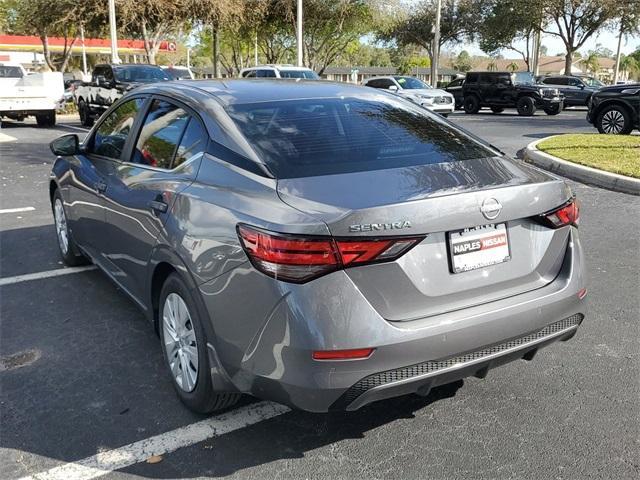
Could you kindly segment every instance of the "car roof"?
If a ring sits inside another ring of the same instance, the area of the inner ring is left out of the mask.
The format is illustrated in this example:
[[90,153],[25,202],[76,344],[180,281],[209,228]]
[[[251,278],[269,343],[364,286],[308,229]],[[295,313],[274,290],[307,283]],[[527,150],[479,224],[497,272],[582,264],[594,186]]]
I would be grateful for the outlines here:
[[380,96],[380,92],[367,87],[341,82],[335,82],[300,79],[257,79],[193,80],[183,80],[179,82],[160,82],[141,86],[135,89],[134,93],[178,94],[179,96],[196,97],[209,96],[214,97],[225,106],[236,104],[267,102],[283,100],[293,100],[350,97],[367,98],[373,99]]

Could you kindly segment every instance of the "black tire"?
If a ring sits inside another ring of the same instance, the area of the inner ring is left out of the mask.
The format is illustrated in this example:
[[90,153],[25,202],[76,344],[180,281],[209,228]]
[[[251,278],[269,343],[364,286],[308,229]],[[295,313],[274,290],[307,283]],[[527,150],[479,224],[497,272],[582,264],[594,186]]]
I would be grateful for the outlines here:
[[[197,413],[206,414],[233,406],[240,398],[242,394],[223,392],[216,393],[213,388],[207,349],[207,339],[200,315],[190,290],[178,274],[173,273],[165,281],[161,290],[159,308],[159,322],[158,327],[164,360],[177,395],[186,407]],[[171,372],[170,362],[165,344],[164,312],[166,299],[171,294],[177,294],[184,302],[187,308],[197,348],[198,367],[195,385],[191,391],[185,390],[178,382]]]
[[[60,255],[65,265],[70,266],[80,266],[91,262],[81,253],[68,228],[66,211],[64,207],[64,203],[60,191],[56,189],[52,198],[52,212],[54,216],[54,226]],[[55,209],[60,208],[64,219],[64,225],[61,225],[61,219]],[[66,246],[62,236],[62,230],[64,230],[66,237]]]
[[464,98],[463,102],[463,106],[465,113],[470,114],[475,114],[479,112],[480,108],[480,103],[478,97],[471,95]]
[[517,110],[519,115],[524,116],[531,116],[535,114],[536,110],[535,100],[531,97],[525,96],[519,99],[517,103]]
[[545,113],[552,116],[554,115],[558,115],[563,109],[561,104],[554,104],[544,109]]
[[36,115],[36,122],[39,127],[51,127],[55,126],[56,122],[56,114],[55,110],[50,110],[45,113]]
[[441,116],[444,116],[442,117],[447,118],[449,115],[449,113],[442,113]]
[[504,110],[504,108],[502,107],[491,107],[492,112],[498,114],[503,112]]
[[80,99],[78,103],[78,110],[80,118],[81,124],[86,127],[91,127],[94,123],[94,118],[92,117],[88,106],[84,100]]
[[627,110],[620,105],[614,105],[616,104],[607,106],[600,111],[596,117],[595,126],[601,134],[615,134],[626,135],[631,133],[633,128],[631,116]]

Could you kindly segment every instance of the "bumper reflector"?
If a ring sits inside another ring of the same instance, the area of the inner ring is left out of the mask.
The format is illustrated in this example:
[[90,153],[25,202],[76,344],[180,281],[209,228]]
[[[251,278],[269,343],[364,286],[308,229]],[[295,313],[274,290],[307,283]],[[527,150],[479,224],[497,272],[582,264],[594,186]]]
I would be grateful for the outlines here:
[[373,348],[362,348],[360,349],[336,350],[314,351],[312,356],[314,360],[342,360],[365,359],[371,356],[374,350]]

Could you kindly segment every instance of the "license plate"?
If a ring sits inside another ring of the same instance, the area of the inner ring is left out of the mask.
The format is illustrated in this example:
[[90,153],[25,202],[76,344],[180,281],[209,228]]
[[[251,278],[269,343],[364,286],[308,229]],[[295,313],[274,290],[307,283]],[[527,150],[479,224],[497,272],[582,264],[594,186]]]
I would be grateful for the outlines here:
[[506,224],[490,224],[465,229],[459,231],[449,232],[449,242],[450,264],[454,273],[460,273],[501,263],[510,260],[510,253]]

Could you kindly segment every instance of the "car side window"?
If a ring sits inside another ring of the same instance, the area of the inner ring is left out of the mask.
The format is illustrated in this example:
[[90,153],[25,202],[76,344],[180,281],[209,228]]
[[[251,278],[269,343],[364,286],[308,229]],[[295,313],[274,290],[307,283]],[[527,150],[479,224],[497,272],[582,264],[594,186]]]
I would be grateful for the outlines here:
[[94,70],[92,76],[92,82],[96,82],[98,76],[104,76],[104,67],[102,66],[96,66]]
[[104,70],[102,74],[107,82],[112,82],[116,79],[114,79],[114,74],[112,68],[107,66],[107,67],[104,68]]
[[276,76],[275,71],[268,69],[262,69],[257,71],[257,77],[260,78],[275,78]]
[[252,71],[245,72],[243,76],[243,78],[255,78],[256,76],[256,71],[254,70],[250,70]]
[[145,98],[136,98],[123,103],[110,113],[106,117],[98,127],[91,143],[90,152],[99,155],[117,160],[121,159],[122,153],[136,116],[145,102]]
[[573,78],[569,78],[568,81],[569,86],[571,86],[578,87],[582,85],[582,83],[580,80]]
[[158,168],[170,169],[178,145],[189,120],[190,116],[186,111],[171,103],[162,100],[154,99],[151,105],[140,131],[131,162]]
[[478,82],[479,76],[478,74],[472,73],[468,73],[466,77],[465,81],[467,84],[476,83]]
[[202,124],[198,119],[191,117],[177,149],[174,161],[171,168],[175,168],[185,162],[197,155],[204,152],[206,149],[208,141],[208,135]]

